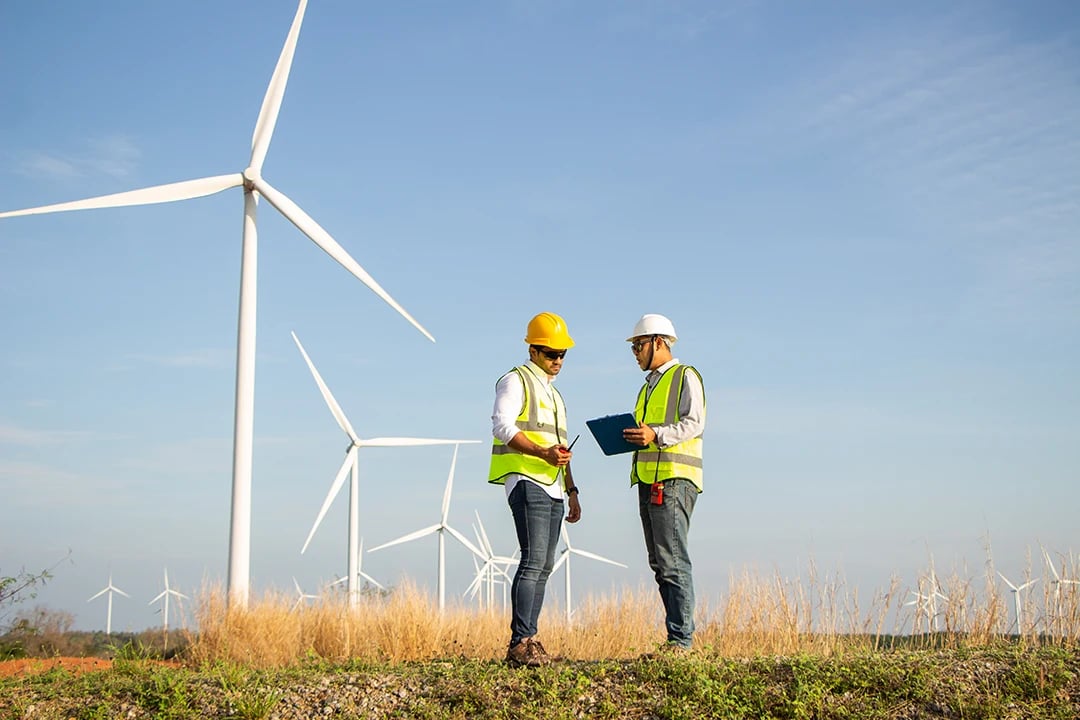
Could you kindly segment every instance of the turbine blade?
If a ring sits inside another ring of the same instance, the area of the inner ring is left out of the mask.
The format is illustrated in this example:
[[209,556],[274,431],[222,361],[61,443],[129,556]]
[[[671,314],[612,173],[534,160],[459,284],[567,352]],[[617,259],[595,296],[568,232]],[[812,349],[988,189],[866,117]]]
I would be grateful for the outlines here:
[[327,405],[338,424],[354,443],[360,442],[348,419],[326,384],[298,338],[295,332],[291,334],[307,365],[314,378]]
[[118,588],[113,587],[113,590],[118,593],[126,597],[130,598],[130,595],[123,591]]
[[1018,588],[1007,578],[998,570],[998,574],[1013,591],[1018,591]]
[[458,450],[458,446],[455,444],[452,459],[442,502],[441,517],[442,522],[445,526],[448,518],[448,513],[452,492],[454,475]]
[[567,559],[569,555],[569,550],[564,550],[554,564],[552,568],[552,573],[554,573]]
[[605,558],[594,553],[578,549],[570,549],[570,552],[595,560],[621,567],[627,568],[627,565],[616,561]]
[[344,461],[341,466],[319,512],[311,530],[301,550],[302,555],[305,551],[333,501],[340,490],[353,465],[356,461],[356,455],[357,451],[355,445],[349,449]]
[[301,0],[273,73],[258,116],[252,139],[252,151],[250,166],[258,170],[262,167],[275,126],[286,87],[301,26],[306,8],[307,0]]
[[483,553],[462,534],[452,527],[445,525],[443,527],[454,537],[473,553],[482,559],[487,560],[487,556]]
[[363,440],[359,443],[366,447],[388,447],[421,446],[475,444],[481,442],[476,440],[465,440],[443,439],[389,437],[388,437],[380,437]]
[[87,602],[90,602],[95,599],[99,597],[109,591],[109,588],[105,588],[89,598],[88,598]]
[[479,515],[478,510],[474,510],[476,515],[479,529],[480,538],[482,543],[490,556],[494,555],[493,549]]
[[156,186],[80,200],[0,213],[0,218],[90,209],[133,206],[171,202],[201,197],[242,185],[243,177],[240,173],[230,174]]
[[385,590],[385,587],[383,586],[373,578],[365,573],[360,571],[361,578],[362,577],[382,590]]
[[433,525],[428,527],[408,534],[399,538],[367,550],[370,553],[393,545],[400,544],[414,540],[436,532],[440,529],[440,525]]
[[337,241],[312,218],[296,204],[260,177],[254,181],[258,191],[281,213],[316,244],[374,292],[430,340],[434,342],[434,337],[406,311],[359,265]]

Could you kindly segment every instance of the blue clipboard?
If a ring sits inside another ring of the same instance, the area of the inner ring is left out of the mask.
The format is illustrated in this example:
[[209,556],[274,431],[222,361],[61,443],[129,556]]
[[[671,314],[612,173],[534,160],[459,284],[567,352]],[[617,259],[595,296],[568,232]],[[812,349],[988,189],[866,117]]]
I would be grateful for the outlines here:
[[624,429],[638,427],[638,423],[632,413],[622,413],[620,414],[610,415],[585,421],[587,426],[605,455],[613,455],[631,452],[642,449],[642,447],[628,442],[624,439],[622,433]]

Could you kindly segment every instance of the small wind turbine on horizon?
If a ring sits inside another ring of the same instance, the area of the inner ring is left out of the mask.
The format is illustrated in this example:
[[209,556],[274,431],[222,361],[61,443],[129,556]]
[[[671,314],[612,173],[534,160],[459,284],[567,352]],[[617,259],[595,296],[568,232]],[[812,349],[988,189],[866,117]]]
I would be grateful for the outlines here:
[[[495,554],[478,512],[474,510],[478,525],[474,527],[474,533],[477,537],[482,553],[483,564],[478,563],[475,556],[473,558],[476,571],[476,575],[464,594],[472,597],[481,596],[480,606],[484,608],[486,595],[486,608],[491,609],[494,605],[494,588],[497,583],[503,587],[503,608],[506,604],[506,589],[512,583],[512,579],[507,572],[508,568],[518,562],[518,558],[507,556],[499,556]],[[498,579],[496,575],[501,575],[503,579]]]
[[564,545],[564,549],[554,564],[552,570],[552,575],[561,566],[565,565],[565,593],[566,615],[567,622],[571,621],[573,613],[572,607],[570,559],[571,555],[577,555],[624,568],[629,567],[621,562],[608,559],[591,552],[573,547],[570,541],[566,521],[561,526],[560,534]]
[[107,586],[87,600],[88,603],[94,600],[102,595],[107,593],[107,613],[106,634],[111,636],[111,621],[113,602],[113,594],[118,593],[123,596],[130,598],[130,595],[113,585],[113,579],[110,571]]
[[1002,579],[1007,584],[1014,596],[1015,620],[1018,635],[1023,635],[1022,622],[1022,605],[1020,599],[1020,593],[1024,590],[1038,582],[1038,578],[1031,579],[1019,586],[1015,585],[998,570],[998,574]]
[[240,172],[179,182],[80,200],[0,213],[0,218],[102,208],[124,207],[195,199],[238,187],[243,189],[244,209],[237,349],[231,522],[230,528],[228,590],[230,604],[245,608],[248,604],[250,580],[251,500],[256,332],[257,242],[256,213],[259,196],[263,197],[313,242],[369,288],[434,343],[434,337],[392,298],[325,229],[290,199],[272,186],[262,176],[262,169],[283,99],[307,2],[300,0],[297,10],[262,103],[253,134],[251,153],[247,168]]
[[170,587],[168,575],[166,567],[164,574],[164,590],[154,598],[148,602],[148,606],[162,599],[164,604],[160,610],[162,615],[163,623],[163,631],[167,636],[169,617],[169,595],[176,596],[178,601],[182,599],[189,599],[187,596]]
[[[360,538],[357,555],[357,571],[358,575],[357,582],[357,586],[361,577],[381,590],[386,591],[385,587],[368,574],[362,569],[364,540]],[[348,578],[346,576],[342,576],[330,583],[330,587],[347,582]]]
[[305,542],[300,552],[305,552],[332,503],[343,486],[346,477],[350,477],[347,560],[348,576],[347,584],[350,607],[356,607],[359,601],[358,578],[360,574],[359,547],[359,492],[358,453],[361,447],[401,447],[406,446],[455,445],[454,456],[456,462],[457,449],[459,444],[474,444],[480,441],[466,440],[389,437],[363,440],[356,434],[348,419],[305,350],[295,332],[291,334],[315,381],[331,413],[350,441],[343,461]]
[[298,599],[292,607],[290,612],[294,612],[301,608],[305,601],[306,600],[316,600],[320,599],[320,596],[311,594],[304,593],[299,583],[295,577],[293,577],[294,586],[298,595]]
[[432,534],[438,534],[438,579],[437,584],[438,608],[441,613],[445,608],[445,533],[449,533],[477,557],[483,558],[486,556],[462,534],[448,524],[448,515],[451,498],[458,448],[455,444],[452,460],[444,492],[439,523],[413,532],[373,548],[368,552],[374,552],[395,545],[411,541]]

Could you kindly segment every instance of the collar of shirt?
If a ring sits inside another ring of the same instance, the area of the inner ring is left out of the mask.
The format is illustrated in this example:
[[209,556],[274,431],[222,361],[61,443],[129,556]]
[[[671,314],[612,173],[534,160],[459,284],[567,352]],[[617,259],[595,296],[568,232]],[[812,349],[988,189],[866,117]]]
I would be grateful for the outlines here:
[[526,364],[534,373],[542,381],[549,386],[552,385],[555,380],[556,376],[548,375],[545,370],[530,360]]
[[663,373],[680,362],[677,358],[673,358],[649,373],[646,379],[647,384],[651,387],[656,385]]

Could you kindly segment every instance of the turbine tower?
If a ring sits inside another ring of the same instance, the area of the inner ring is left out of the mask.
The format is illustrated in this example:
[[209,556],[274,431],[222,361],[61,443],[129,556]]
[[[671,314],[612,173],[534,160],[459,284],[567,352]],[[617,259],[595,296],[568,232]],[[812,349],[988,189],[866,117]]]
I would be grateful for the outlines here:
[[347,586],[350,607],[356,607],[359,601],[358,579],[359,575],[359,491],[358,450],[363,447],[392,447],[441,445],[454,444],[456,453],[458,444],[472,444],[480,441],[443,439],[407,438],[375,438],[363,440],[357,435],[348,419],[326,384],[294,332],[292,336],[316,382],[331,413],[350,441],[344,459],[305,542],[301,550],[301,555],[305,552],[333,501],[343,486],[346,477],[350,478],[347,560],[348,574]]
[[565,565],[565,591],[566,617],[568,624],[572,619],[571,595],[571,583],[570,556],[574,554],[627,569],[625,564],[608,559],[591,552],[574,548],[571,544],[565,522],[561,525],[561,537],[565,547],[552,568],[553,574],[561,565]]
[[113,585],[111,573],[110,572],[107,586],[103,589],[88,599],[87,602],[91,602],[102,595],[107,593],[107,615],[106,634],[111,636],[111,621],[113,601],[113,594],[118,593],[123,596],[130,598],[128,594]]
[[229,553],[228,593],[230,605],[247,608],[250,587],[251,484],[253,444],[254,390],[256,335],[257,240],[256,217],[258,198],[263,197],[313,242],[380,297],[434,343],[434,338],[379,285],[326,230],[290,199],[262,178],[262,169],[281,106],[307,2],[301,0],[273,73],[256,122],[248,167],[241,172],[190,180],[80,200],[0,213],[0,218],[88,209],[119,207],[172,202],[203,197],[236,187],[243,188],[244,210],[237,350],[232,490]]
[[373,552],[390,546],[407,542],[432,534],[438,534],[438,579],[437,583],[438,607],[441,613],[445,608],[445,533],[449,533],[479,558],[485,558],[485,555],[462,534],[448,524],[448,514],[452,491],[458,448],[456,443],[444,492],[439,523],[416,531],[373,548],[368,552]]

